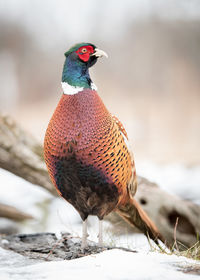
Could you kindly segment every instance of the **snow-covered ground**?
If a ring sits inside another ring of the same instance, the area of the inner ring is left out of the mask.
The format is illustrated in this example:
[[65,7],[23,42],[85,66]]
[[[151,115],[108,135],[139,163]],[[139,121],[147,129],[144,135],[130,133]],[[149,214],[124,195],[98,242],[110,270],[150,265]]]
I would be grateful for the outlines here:
[[69,261],[65,261],[39,262],[34,260],[28,260],[24,257],[11,251],[7,251],[0,248],[0,280],[30,280],[34,279],[41,280],[53,280],[57,279],[62,280],[77,280],[81,279],[94,280],[102,280],[106,279],[113,280],[130,280],[134,279],[139,280],[175,280],[199,279],[199,275],[189,275],[182,272],[181,270],[185,270],[189,267],[195,267],[196,263],[183,257],[172,256],[156,253],[135,253],[127,252],[117,249],[105,251],[97,255],[92,255]]
[[[41,187],[32,184],[0,168],[0,181],[1,185],[0,192],[0,202],[14,206],[20,210],[24,211],[35,218],[20,224],[20,232],[32,233],[37,232],[55,232],[59,235],[60,232],[69,232],[76,236],[82,236],[82,221],[78,213],[72,206],[63,199],[54,197]],[[146,238],[141,234],[118,236],[113,235],[110,230],[110,226],[109,222],[104,221],[103,225],[104,231],[104,243],[111,246],[121,246],[131,248],[150,248]],[[88,220],[88,227],[89,239],[93,241],[97,241],[98,227],[98,219],[91,215]]]
[[[42,188],[34,185],[0,168],[0,182],[1,186],[0,191],[0,202],[14,206],[23,211],[32,215],[35,219],[31,221],[21,224],[21,232],[29,233],[46,231],[53,232],[67,231],[72,233],[76,236],[81,236],[82,224],[79,214],[75,211],[73,207],[64,200],[60,198],[55,198]],[[197,166],[188,168],[179,164],[174,164],[162,166],[149,162],[137,162],[137,173],[158,184],[162,188],[168,192],[176,194],[183,198],[190,199],[196,203],[200,203],[200,166]],[[115,236],[109,230],[110,226],[108,222],[104,221],[104,239],[107,245],[112,245],[123,246],[131,248],[149,247],[148,243],[143,235],[139,234],[122,236],[123,237]],[[89,239],[97,241],[98,222],[96,217],[89,217]]]
[[[149,244],[144,236],[140,234],[117,236],[110,232],[110,227],[109,222],[104,222],[104,242],[108,245],[122,246],[137,250],[139,253],[132,253],[119,250],[113,250],[104,252],[98,255],[85,257],[77,260],[46,263],[30,263],[23,265],[23,257],[1,249],[0,266],[0,280],[15,279],[87,279],[128,279],[168,279],[195,279],[197,276],[185,274],[179,271],[177,267],[184,267],[191,264],[196,265],[195,262],[182,257],[172,256],[150,252]],[[69,232],[76,236],[81,236],[81,219],[73,207],[60,198],[54,198],[46,191],[4,170],[0,169],[0,202],[14,206],[32,215],[36,219],[20,224],[20,230],[27,233],[48,231],[53,232]],[[177,164],[162,166],[146,162],[137,163],[137,173],[157,183],[164,189],[169,192],[177,194],[184,198],[190,199],[196,202],[200,202],[200,166],[188,168]],[[89,239],[97,241],[98,222],[95,217],[89,217]],[[6,258],[6,254],[13,254],[13,260],[21,259],[14,264],[5,263]]]

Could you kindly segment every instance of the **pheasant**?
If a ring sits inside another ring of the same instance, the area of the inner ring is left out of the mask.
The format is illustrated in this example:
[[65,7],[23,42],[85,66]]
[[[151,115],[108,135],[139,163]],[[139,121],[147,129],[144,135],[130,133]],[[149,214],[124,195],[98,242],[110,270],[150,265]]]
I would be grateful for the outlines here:
[[92,81],[89,74],[89,68],[95,64],[99,58],[103,56],[107,57],[106,53],[90,43],[82,43],[72,46],[65,54],[65,61],[62,76],[62,83],[63,93],[59,102],[50,121],[45,135],[44,148],[44,156],[50,177],[59,194],[66,200],[73,205],[80,215],[83,221],[82,248],[87,247],[87,219],[89,215],[96,215],[99,219],[99,244],[102,245],[102,219],[112,211],[116,211],[123,218],[131,224],[137,227],[157,243],[159,239],[165,241],[154,224],[132,196],[136,193],[137,186],[136,173],[133,156],[128,146],[128,139],[127,134],[121,122],[108,111],[98,94],[96,86]]

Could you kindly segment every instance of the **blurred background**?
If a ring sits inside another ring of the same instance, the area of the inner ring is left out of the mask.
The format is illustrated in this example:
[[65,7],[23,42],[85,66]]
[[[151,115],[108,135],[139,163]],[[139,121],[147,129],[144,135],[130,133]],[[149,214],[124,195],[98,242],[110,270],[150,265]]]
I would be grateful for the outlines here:
[[42,142],[47,124],[62,92],[60,81],[64,59],[64,53],[72,44],[84,41],[94,43],[109,54],[109,58],[101,60],[91,71],[92,78],[98,87],[98,91],[109,110],[120,118],[126,128],[133,147],[136,159],[150,159],[156,162],[180,162],[189,165],[198,164],[200,160],[200,55],[200,2],[193,0],[188,1],[180,0],[142,0],[108,1],[86,0],[82,1],[50,0],[0,0],[0,109],[10,114],[16,119]]
[[[74,1],[62,0],[0,0],[0,111],[9,114],[42,143],[48,122],[62,93],[61,84],[61,77],[64,60],[64,52],[72,45],[78,42],[91,42],[108,53],[109,58],[100,60],[91,71],[92,79],[98,87],[98,91],[108,109],[122,121],[128,133],[136,159],[136,167],[139,173],[157,182],[163,187],[168,190],[174,189],[176,193],[186,198],[200,199],[200,147],[200,2],[196,0],[125,0],[121,1],[111,0],[78,0]],[[8,183],[3,173],[1,181]],[[193,189],[193,194],[188,193],[188,188]]]

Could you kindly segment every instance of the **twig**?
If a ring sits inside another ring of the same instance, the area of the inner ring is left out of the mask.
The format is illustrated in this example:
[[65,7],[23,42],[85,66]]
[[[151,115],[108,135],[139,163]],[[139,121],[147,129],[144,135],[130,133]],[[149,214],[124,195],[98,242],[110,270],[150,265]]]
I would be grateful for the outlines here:
[[174,246],[179,253],[179,248],[178,247],[176,234],[177,230],[178,223],[179,217],[178,218],[177,216],[175,225],[174,230]]

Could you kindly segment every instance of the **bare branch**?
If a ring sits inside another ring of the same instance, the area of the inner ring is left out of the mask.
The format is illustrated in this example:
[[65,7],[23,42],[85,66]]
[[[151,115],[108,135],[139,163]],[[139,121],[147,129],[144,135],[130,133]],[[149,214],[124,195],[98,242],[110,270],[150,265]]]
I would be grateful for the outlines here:
[[10,219],[16,221],[22,221],[26,219],[30,219],[34,218],[32,216],[25,213],[19,210],[14,207],[4,204],[1,203],[0,206],[0,217],[2,217]]

